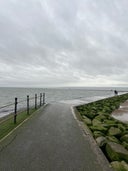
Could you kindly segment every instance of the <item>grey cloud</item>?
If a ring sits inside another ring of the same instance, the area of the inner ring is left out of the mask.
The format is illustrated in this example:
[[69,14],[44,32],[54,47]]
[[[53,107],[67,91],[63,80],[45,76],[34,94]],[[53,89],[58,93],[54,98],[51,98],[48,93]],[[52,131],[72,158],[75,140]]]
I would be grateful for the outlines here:
[[127,9],[128,3],[126,0],[115,0],[111,1],[93,0],[70,1],[66,0],[65,1],[61,0],[58,1],[52,0],[43,1],[39,0],[5,0],[0,1],[0,74],[1,86],[6,85],[14,86],[14,84],[18,86],[44,86],[42,85],[48,86],[52,85],[56,86],[60,85],[61,86],[76,85],[80,86],[89,85],[100,85],[101,82],[104,82],[104,86],[108,84],[112,87],[112,84],[123,84],[127,83],[128,64],[127,60],[128,48],[128,35],[127,30],[128,26],[127,21],[128,13]]

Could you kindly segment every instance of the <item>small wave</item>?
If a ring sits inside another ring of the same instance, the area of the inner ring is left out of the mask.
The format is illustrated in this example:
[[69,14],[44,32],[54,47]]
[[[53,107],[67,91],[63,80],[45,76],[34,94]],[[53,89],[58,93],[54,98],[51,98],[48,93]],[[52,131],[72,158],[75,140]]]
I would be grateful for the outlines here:
[[11,107],[11,109],[9,108],[7,109],[1,109],[0,112],[0,118],[1,118],[12,113],[14,111]]

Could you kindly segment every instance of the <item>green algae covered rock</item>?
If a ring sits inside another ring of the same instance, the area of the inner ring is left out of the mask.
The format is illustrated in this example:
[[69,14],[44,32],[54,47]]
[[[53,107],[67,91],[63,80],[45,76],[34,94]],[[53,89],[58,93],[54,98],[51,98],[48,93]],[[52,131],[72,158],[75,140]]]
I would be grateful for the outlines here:
[[126,130],[122,132],[122,136],[126,135],[127,133],[128,135],[128,130]]
[[109,131],[109,128],[112,126],[105,123],[103,123],[102,126],[108,129]]
[[108,127],[116,127],[117,125],[117,124],[115,120],[107,119],[103,121],[105,122],[104,123],[108,125]]
[[122,141],[124,141],[128,143],[128,134],[126,134],[119,139]]
[[83,119],[84,123],[88,125],[91,125],[92,124],[91,119],[87,118],[89,117],[84,116]]
[[113,142],[120,144],[119,140],[114,136],[106,136],[107,140]]
[[92,132],[97,131],[101,131],[102,133],[106,133],[107,132],[107,128],[106,128],[101,125],[97,125],[99,126],[90,126],[90,130],[91,128]]
[[121,131],[119,128],[111,127],[108,132],[108,133],[110,136],[114,136],[121,135],[122,132]]
[[128,163],[128,124],[122,123],[123,122],[117,120],[113,117],[111,115],[112,111],[113,111],[118,108],[120,104],[128,99],[128,93],[126,94],[125,94],[101,100],[78,107],[77,108],[83,118],[85,123],[86,123],[92,132],[93,136],[95,139],[97,143],[106,156],[112,163],[113,169],[115,169],[115,171],[128,171],[127,165]]
[[115,162],[111,162],[112,168],[116,171],[128,171],[128,164],[124,161],[118,162],[120,161],[113,161]]
[[124,160],[124,161],[128,162],[128,150],[127,150],[121,145],[114,142],[108,142],[106,145],[106,151],[108,158],[112,161],[116,161],[114,160],[120,161]]
[[115,162],[111,162],[111,165],[114,170],[115,171],[124,171],[124,168],[123,170],[121,162],[117,161],[113,161]]
[[124,161],[122,161],[121,164],[122,164],[122,168],[124,168],[124,171],[128,171],[128,163],[127,163]]
[[86,115],[89,119],[91,119],[96,118],[94,117],[98,115],[98,114],[92,111],[91,112],[87,112]]
[[118,128],[123,132],[127,131],[126,130],[125,126],[124,125],[120,123],[119,125],[118,123]]
[[108,118],[106,116],[99,114],[101,115],[99,115],[94,118],[100,121],[103,122]]
[[123,140],[122,144],[124,147],[125,148],[128,150],[128,143],[124,141]]
[[98,126],[102,124],[102,122],[96,119],[93,119],[92,122],[93,127],[94,126]]
[[97,138],[96,137],[96,141],[99,147],[101,147],[105,146],[105,145],[107,142],[106,138],[102,136]]
[[105,134],[100,131],[94,131],[93,134],[94,138],[101,137],[101,136],[105,136]]

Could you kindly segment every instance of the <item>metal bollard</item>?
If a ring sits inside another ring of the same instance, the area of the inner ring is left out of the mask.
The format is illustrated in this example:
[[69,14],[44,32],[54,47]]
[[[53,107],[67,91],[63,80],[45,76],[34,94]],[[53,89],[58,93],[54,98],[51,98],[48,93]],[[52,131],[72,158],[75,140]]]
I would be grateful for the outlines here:
[[29,116],[29,95],[27,95],[27,113]]
[[37,94],[35,94],[35,109],[37,109]]
[[18,102],[16,101],[18,101],[16,97],[15,99],[15,103],[14,116],[14,124],[16,124],[17,112],[17,106]]
[[40,108],[42,105],[42,93],[40,93]]
[[45,93],[43,93],[43,106],[45,103]]

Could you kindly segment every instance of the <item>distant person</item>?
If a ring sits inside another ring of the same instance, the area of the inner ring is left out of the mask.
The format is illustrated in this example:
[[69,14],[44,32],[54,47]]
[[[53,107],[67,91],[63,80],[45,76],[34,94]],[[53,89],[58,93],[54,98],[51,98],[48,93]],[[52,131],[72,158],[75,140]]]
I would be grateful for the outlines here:
[[114,94],[117,95],[118,95],[118,91],[116,90],[114,90]]

